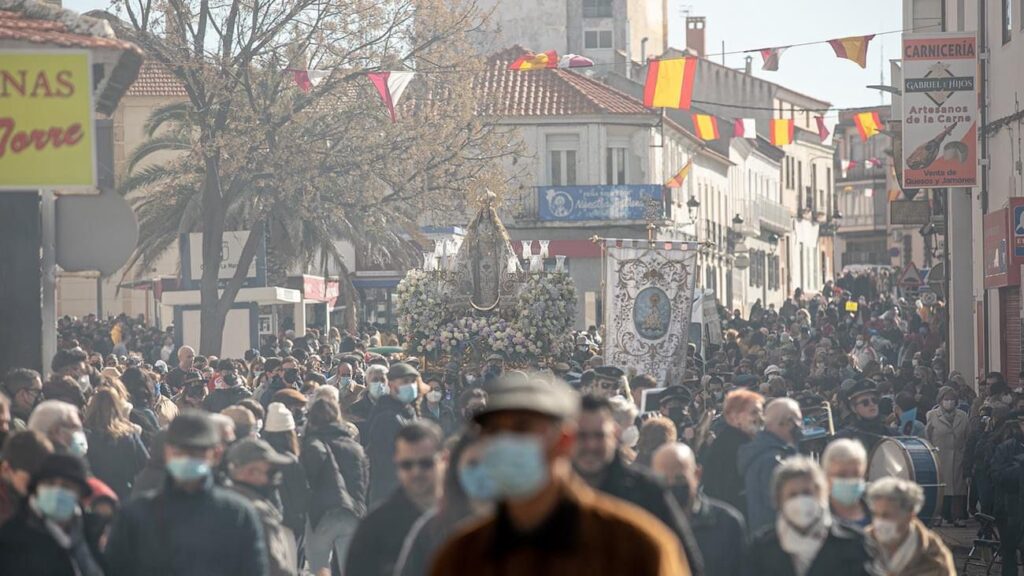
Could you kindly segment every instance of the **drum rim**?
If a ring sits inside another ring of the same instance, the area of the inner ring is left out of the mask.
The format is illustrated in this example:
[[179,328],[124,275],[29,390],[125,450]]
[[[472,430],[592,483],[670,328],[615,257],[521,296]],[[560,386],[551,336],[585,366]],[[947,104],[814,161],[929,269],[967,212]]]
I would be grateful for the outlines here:
[[[890,441],[900,448],[905,463],[912,474],[913,481],[924,489],[928,490],[916,480],[917,472],[906,445],[914,443],[928,450],[935,466],[936,486],[936,500],[934,510],[926,517],[933,518],[940,516],[945,495],[945,484],[941,476],[941,466],[935,454],[939,451],[926,439],[915,436],[890,436],[882,439],[871,451],[868,458],[865,480],[870,481],[871,464],[877,451],[881,449],[882,445]],[[920,516],[926,512],[923,508],[918,515]],[[924,498],[927,500],[927,493]]]

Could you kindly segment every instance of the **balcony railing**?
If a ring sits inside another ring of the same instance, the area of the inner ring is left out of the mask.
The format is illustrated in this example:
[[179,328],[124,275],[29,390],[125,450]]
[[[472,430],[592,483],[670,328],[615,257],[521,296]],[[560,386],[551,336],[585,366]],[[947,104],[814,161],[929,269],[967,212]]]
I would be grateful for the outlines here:
[[780,230],[789,230],[792,224],[793,214],[787,207],[782,204],[766,198],[758,196],[747,203],[747,216],[745,216],[746,221],[752,225],[758,225],[758,234],[760,231],[760,226],[766,225],[772,228]]

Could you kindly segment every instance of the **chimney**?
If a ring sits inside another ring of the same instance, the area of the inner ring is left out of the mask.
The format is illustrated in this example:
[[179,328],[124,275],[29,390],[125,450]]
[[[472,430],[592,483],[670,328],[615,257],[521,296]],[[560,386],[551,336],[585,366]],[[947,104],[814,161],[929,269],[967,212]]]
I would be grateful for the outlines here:
[[686,47],[700,57],[704,57],[706,53],[705,48],[705,17],[698,17],[686,16]]
[[752,74],[752,56],[748,55],[745,58],[745,63],[744,72],[748,75]]

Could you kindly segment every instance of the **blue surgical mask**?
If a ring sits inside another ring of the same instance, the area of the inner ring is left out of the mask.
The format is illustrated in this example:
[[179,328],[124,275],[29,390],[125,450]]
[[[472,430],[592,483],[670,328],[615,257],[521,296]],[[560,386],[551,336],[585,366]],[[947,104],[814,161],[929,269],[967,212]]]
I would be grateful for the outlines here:
[[831,497],[837,502],[845,506],[851,506],[859,501],[865,490],[866,485],[864,480],[860,478],[833,478],[832,482]]
[[408,404],[416,400],[419,394],[418,385],[415,381],[412,383],[404,384],[398,387],[397,395],[397,399],[402,402]]
[[88,450],[88,441],[85,432],[81,430],[76,430],[72,435],[68,448],[68,452],[73,455],[84,458]]
[[53,521],[61,523],[70,520],[76,512],[78,505],[78,495],[73,491],[61,486],[40,486],[37,490],[35,498],[35,505],[44,516]]
[[388,388],[387,383],[383,382],[371,382],[369,386],[369,394],[372,399],[378,399],[383,396],[387,394]]
[[350,376],[339,377],[339,383],[341,387],[347,387],[351,385],[352,379]]
[[488,443],[481,461],[481,465],[496,484],[496,498],[500,500],[521,499],[534,495],[543,487],[548,476],[548,471],[541,439],[533,435],[506,433],[495,437]]
[[461,486],[471,500],[482,502],[493,501],[497,495],[497,486],[493,478],[489,475],[487,470],[480,463],[475,465],[467,466],[459,469],[459,481]]
[[180,482],[189,482],[199,480],[208,476],[211,472],[210,466],[205,459],[188,457],[177,457],[167,461],[166,467],[169,474],[176,480]]

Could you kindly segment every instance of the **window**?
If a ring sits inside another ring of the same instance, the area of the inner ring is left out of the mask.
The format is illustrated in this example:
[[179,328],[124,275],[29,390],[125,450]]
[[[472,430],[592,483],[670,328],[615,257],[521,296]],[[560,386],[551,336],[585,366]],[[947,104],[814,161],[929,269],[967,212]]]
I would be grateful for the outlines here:
[[593,18],[612,17],[612,0],[583,0],[583,16],[586,18]]
[[[956,4],[957,16],[957,31],[964,31],[965,23],[965,0],[957,0]],[[1024,3],[1024,0],[1021,1]]]
[[547,135],[548,161],[548,174],[550,186],[571,186],[577,184],[577,157],[579,145],[579,138],[575,135]]
[[609,49],[613,47],[613,40],[612,31],[608,30],[588,30],[584,32],[584,49]]
[[626,148],[622,147],[608,147],[606,157],[606,167],[605,184],[612,185],[619,185],[626,184],[627,178],[627,170],[626,166],[627,160]]
[[797,171],[796,188],[798,192],[803,188],[803,179],[802,162],[797,162]]
[[1002,0],[1002,41],[1004,45],[1012,40],[1012,8],[1013,0]]

